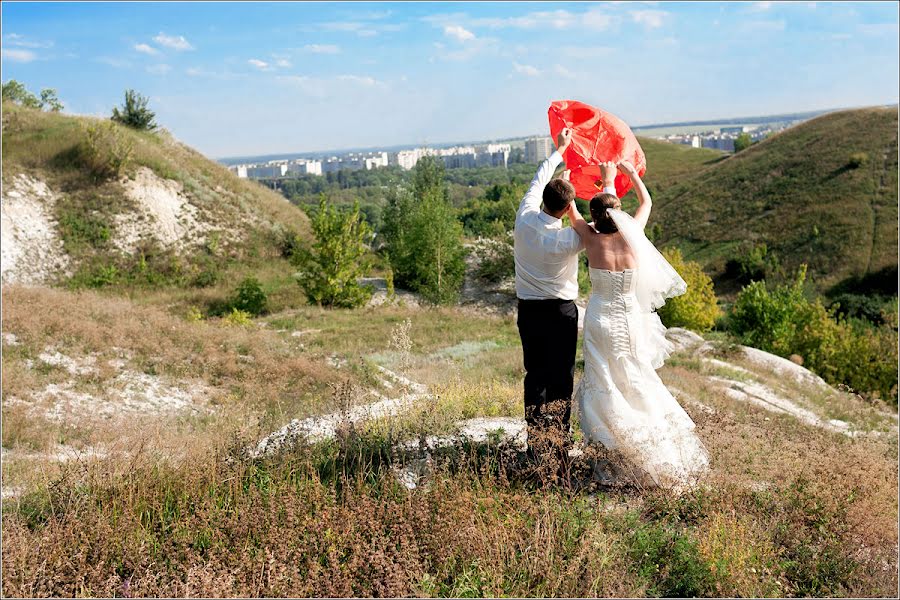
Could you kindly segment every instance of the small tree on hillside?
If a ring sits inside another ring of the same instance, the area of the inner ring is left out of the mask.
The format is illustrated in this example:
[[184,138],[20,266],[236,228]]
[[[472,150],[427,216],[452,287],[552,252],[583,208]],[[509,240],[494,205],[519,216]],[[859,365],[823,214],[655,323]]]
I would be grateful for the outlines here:
[[748,133],[742,133],[735,139],[734,146],[734,152],[737,153],[744,150],[752,145],[752,139]]
[[49,88],[43,88],[39,98],[28,90],[21,82],[11,79],[2,85],[2,97],[3,101],[9,101],[28,108],[44,109],[54,112],[58,112],[63,109],[63,105],[57,97],[56,90]]
[[125,93],[125,101],[121,111],[118,107],[114,107],[111,116],[112,120],[118,122],[135,129],[151,131],[157,128],[155,121],[155,113],[148,108],[149,99],[134,90],[128,89]]
[[59,112],[63,109],[63,105],[57,96],[55,89],[46,88],[41,90],[40,104],[41,108],[49,110],[51,112]]
[[371,236],[368,226],[362,218],[357,203],[349,215],[342,213],[326,202],[326,198],[322,194],[318,209],[311,219],[312,228],[316,239],[310,250],[298,251],[298,263],[302,270],[295,277],[310,301],[320,305],[352,308],[363,304],[372,296],[371,286],[361,286],[358,280],[369,272],[370,264],[366,257],[369,251],[367,244]]

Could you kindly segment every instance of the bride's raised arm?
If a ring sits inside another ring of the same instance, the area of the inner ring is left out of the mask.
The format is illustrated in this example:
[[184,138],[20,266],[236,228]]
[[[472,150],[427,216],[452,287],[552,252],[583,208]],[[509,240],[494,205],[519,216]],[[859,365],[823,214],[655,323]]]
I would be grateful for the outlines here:
[[637,172],[636,168],[629,161],[624,161],[618,164],[619,169],[628,175],[634,185],[636,193],[639,203],[639,207],[635,213],[634,220],[639,224],[642,229],[646,226],[649,218],[652,206],[652,201],[649,192]]

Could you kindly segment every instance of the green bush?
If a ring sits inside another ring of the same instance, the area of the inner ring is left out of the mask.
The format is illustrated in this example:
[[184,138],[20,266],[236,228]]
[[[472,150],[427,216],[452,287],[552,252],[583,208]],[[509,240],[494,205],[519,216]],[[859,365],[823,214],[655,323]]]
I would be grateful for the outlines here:
[[372,295],[372,286],[361,286],[358,281],[370,271],[371,265],[367,257],[369,250],[367,243],[371,237],[370,229],[362,218],[357,204],[348,216],[327,203],[323,194],[317,211],[311,216],[311,224],[316,239],[311,249],[298,248],[296,261],[302,270],[295,276],[310,302],[320,305],[352,308],[364,304]]
[[848,163],[848,167],[851,169],[856,169],[865,166],[869,161],[869,155],[864,152],[858,152],[850,155]]
[[100,121],[84,126],[84,136],[77,149],[77,154],[80,162],[96,179],[101,180],[119,177],[130,164],[133,152],[133,145],[118,128],[117,124],[107,121]]
[[770,251],[765,243],[748,247],[743,247],[738,250],[735,257],[728,260],[725,266],[725,276],[745,284],[753,281],[770,280],[783,274],[780,261],[774,253]]
[[845,293],[837,296],[833,299],[829,307],[837,314],[849,319],[853,318],[865,320],[874,325],[880,325],[886,322],[885,315],[889,300],[882,296]]
[[754,282],[744,288],[737,297],[729,317],[729,327],[748,345],[786,357],[796,353],[802,357],[806,366],[832,384],[845,384],[860,393],[882,398],[897,403],[897,332],[888,325],[877,327],[851,322],[825,307],[820,299],[811,300],[803,293],[807,270],[803,265],[792,282],[775,287],[770,291],[764,282]]
[[714,577],[710,566],[699,553],[696,542],[676,527],[663,523],[635,523],[635,527],[627,540],[629,557],[637,574],[648,582],[647,595],[651,597],[695,597],[714,596]]
[[251,314],[236,308],[232,308],[230,313],[225,316],[223,320],[226,325],[235,326],[247,326],[252,324]]
[[244,279],[234,291],[229,302],[229,306],[233,309],[245,312],[253,316],[258,316],[266,311],[267,305],[267,297],[260,282],[255,278],[249,277]]
[[699,263],[684,260],[680,251],[676,248],[668,248],[663,251],[663,255],[685,281],[687,285],[687,292],[683,295],[671,298],[658,311],[663,323],[668,327],[682,327],[700,332],[708,331],[713,328],[721,312],[714,291],[712,281],[705,273]]
[[155,113],[148,108],[149,99],[133,90],[126,90],[125,95],[125,101],[121,109],[114,106],[111,117],[112,120],[132,128],[140,130],[152,131],[158,127],[155,121]]

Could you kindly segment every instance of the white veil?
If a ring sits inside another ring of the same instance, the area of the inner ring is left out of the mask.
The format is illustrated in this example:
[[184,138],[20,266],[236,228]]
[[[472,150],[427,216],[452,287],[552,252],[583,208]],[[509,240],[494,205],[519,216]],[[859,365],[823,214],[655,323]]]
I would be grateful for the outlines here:
[[646,237],[641,226],[628,214],[620,210],[609,208],[608,213],[635,256],[637,262],[635,292],[640,308],[645,320],[644,335],[638,342],[637,351],[641,357],[651,363],[654,368],[659,368],[672,351],[673,345],[665,337],[666,330],[655,311],[665,304],[666,299],[684,294],[687,290],[687,284]]

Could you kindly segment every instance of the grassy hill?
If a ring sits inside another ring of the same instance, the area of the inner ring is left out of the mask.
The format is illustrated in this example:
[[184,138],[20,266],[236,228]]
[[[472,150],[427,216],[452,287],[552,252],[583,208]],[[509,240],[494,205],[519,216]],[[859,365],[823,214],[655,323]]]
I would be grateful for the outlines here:
[[699,261],[727,287],[724,273],[727,260],[750,250],[754,245],[765,244],[788,270],[807,262],[813,280],[822,292],[849,279],[867,276],[871,284],[893,289],[896,281],[897,233],[897,110],[874,108],[833,113],[809,121],[771,137],[655,193],[651,223],[662,227],[657,243],[678,245],[689,259]]
[[168,132],[144,133],[100,119],[43,112],[4,102],[2,178],[4,185],[4,241],[15,226],[21,226],[17,259],[22,263],[47,257],[47,253],[29,256],[29,232],[22,221],[29,217],[36,217],[35,231],[46,230],[46,245],[56,246],[56,262],[29,279],[35,282],[84,287],[170,287],[201,290],[231,284],[242,274],[258,268],[274,277],[280,263],[288,270],[287,261],[278,262],[280,232],[292,231],[303,237],[308,234],[308,221],[304,213],[270,190],[254,182],[240,179],[223,167],[173,138]]

